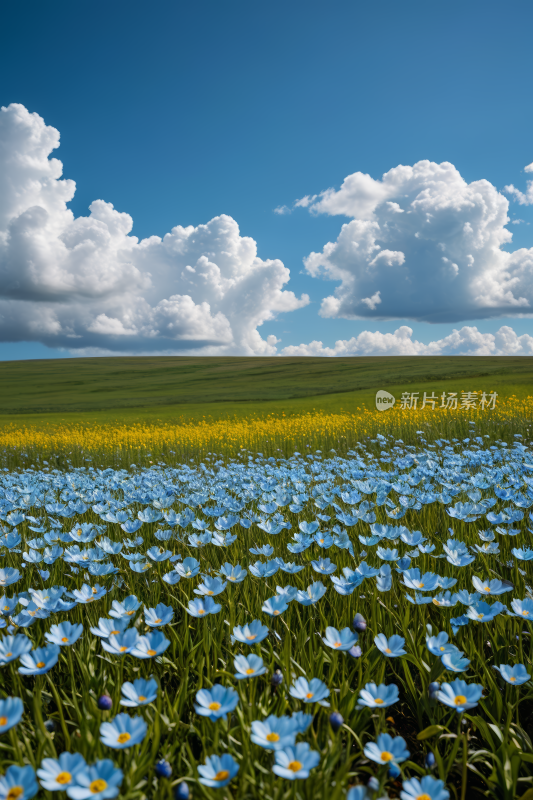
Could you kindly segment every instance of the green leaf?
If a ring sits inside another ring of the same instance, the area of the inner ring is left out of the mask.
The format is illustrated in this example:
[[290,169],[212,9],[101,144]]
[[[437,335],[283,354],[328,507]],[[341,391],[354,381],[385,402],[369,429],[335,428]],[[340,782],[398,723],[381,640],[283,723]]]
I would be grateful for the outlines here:
[[436,735],[442,731],[447,730],[444,726],[440,725],[432,725],[417,734],[417,740],[421,741],[425,740],[431,737]]

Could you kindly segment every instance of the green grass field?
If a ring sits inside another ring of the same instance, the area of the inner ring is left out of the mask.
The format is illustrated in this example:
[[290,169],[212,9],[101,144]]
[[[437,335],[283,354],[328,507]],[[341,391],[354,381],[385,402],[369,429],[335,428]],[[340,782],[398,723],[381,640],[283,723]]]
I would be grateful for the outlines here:
[[399,397],[402,391],[497,391],[503,400],[513,394],[521,398],[533,393],[533,357],[454,357],[262,358],[234,357],[133,357],[0,362],[0,424],[80,421],[104,423],[117,420],[125,422],[169,422],[178,418],[198,419],[205,415],[217,419],[235,415],[245,416],[255,413],[298,413],[320,409],[330,413],[355,410],[364,405],[373,409],[375,392],[382,387]]

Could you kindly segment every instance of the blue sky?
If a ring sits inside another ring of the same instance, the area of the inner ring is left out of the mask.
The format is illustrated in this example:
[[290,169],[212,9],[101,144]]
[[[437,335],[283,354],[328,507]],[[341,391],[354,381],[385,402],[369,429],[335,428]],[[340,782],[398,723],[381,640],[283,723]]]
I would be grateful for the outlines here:
[[[0,54],[0,154],[0,342],[0,359],[143,353],[363,355],[397,353],[533,353],[533,216],[526,167],[533,163],[530,34],[533,16],[531,2],[312,2],[127,2],[56,2],[47,4],[5,2],[0,14],[3,30],[9,30]],[[315,196],[315,200],[295,208],[294,201]],[[62,161],[62,176],[49,162]],[[61,146],[51,145],[56,130]]]

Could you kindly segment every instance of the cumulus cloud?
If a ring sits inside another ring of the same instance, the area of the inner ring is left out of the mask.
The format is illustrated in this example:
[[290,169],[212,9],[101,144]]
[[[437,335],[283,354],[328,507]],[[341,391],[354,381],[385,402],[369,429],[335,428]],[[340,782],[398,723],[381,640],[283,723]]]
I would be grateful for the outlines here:
[[67,205],[75,193],[75,182],[62,178],[62,163],[51,155],[59,146],[59,132],[20,104],[12,104],[0,110],[0,341],[31,340],[84,353],[155,352],[268,355],[276,353],[276,336],[261,337],[258,328],[279,313],[298,309],[310,302],[307,294],[299,297],[283,288],[290,278],[289,271],[279,259],[265,260],[258,258],[255,240],[241,235],[236,221],[224,214],[203,225],[174,228],[162,238],[154,236],[141,240],[131,234],[133,219],[101,199],[90,204],[88,216],[76,218]]
[[471,355],[475,356],[496,355],[533,355],[533,337],[527,334],[519,336],[510,326],[503,326],[495,333],[482,333],[474,326],[465,326],[458,330],[454,329],[450,335],[426,344],[412,339],[413,329],[405,325],[400,327],[393,333],[386,333],[366,331],[348,340],[337,340],[334,347],[325,347],[321,341],[314,341],[296,346],[288,346],[282,349],[280,356],[371,356],[406,355]]
[[379,180],[360,172],[347,176],[339,190],[331,188],[297,202],[314,214],[342,215],[352,219],[343,225],[336,241],[326,243],[321,252],[313,252],[303,261],[309,275],[340,282],[333,294],[323,299],[320,312],[323,317],[401,319],[432,322],[452,322],[490,317],[533,314],[533,248],[510,251],[503,248],[512,242],[512,233],[507,229],[509,201],[487,179],[467,183],[450,162],[438,164],[425,160],[412,165],[394,167]]

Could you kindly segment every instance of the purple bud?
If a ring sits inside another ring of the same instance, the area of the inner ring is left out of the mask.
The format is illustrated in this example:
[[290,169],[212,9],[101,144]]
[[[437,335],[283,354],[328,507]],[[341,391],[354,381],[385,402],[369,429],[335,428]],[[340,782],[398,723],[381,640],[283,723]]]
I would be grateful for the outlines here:
[[364,618],[360,613],[356,613],[352,623],[353,628],[356,632],[361,633],[365,631],[367,624]]
[[155,767],[155,771],[158,777],[169,778],[172,774],[172,768],[169,762],[165,760],[161,760],[156,763]]
[[271,685],[275,687],[278,687],[283,681],[283,675],[280,669],[276,669],[272,676],[271,681]]
[[380,786],[379,782],[376,777],[373,776],[368,780],[367,784],[368,788],[373,791],[378,791]]
[[398,778],[401,773],[400,769],[397,764],[393,763],[390,763],[388,769],[388,776],[389,778],[394,780],[394,779]]
[[105,695],[100,696],[97,702],[98,708],[101,710],[109,710],[112,708],[113,704],[112,698],[108,695],[104,694]]
[[190,795],[189,788],[187,783],[183,781],[178,784],[175,789],[174,796],[175,800],[188,800]]
[[427,769],[431,769],[435,766],[436,761],[435,757],[432,751],[429,751],[426,756],[425,761],[425,765]]
[[360,658],[362,654],[362,651],[359,645],[354,645],[349,651],[348,649],[348,654],[353,658]]
[[333,711],[329,717],[329,721],[332,728],[334,732],[337,732],[343,724],[344,721],[342,716],[339,712]]

